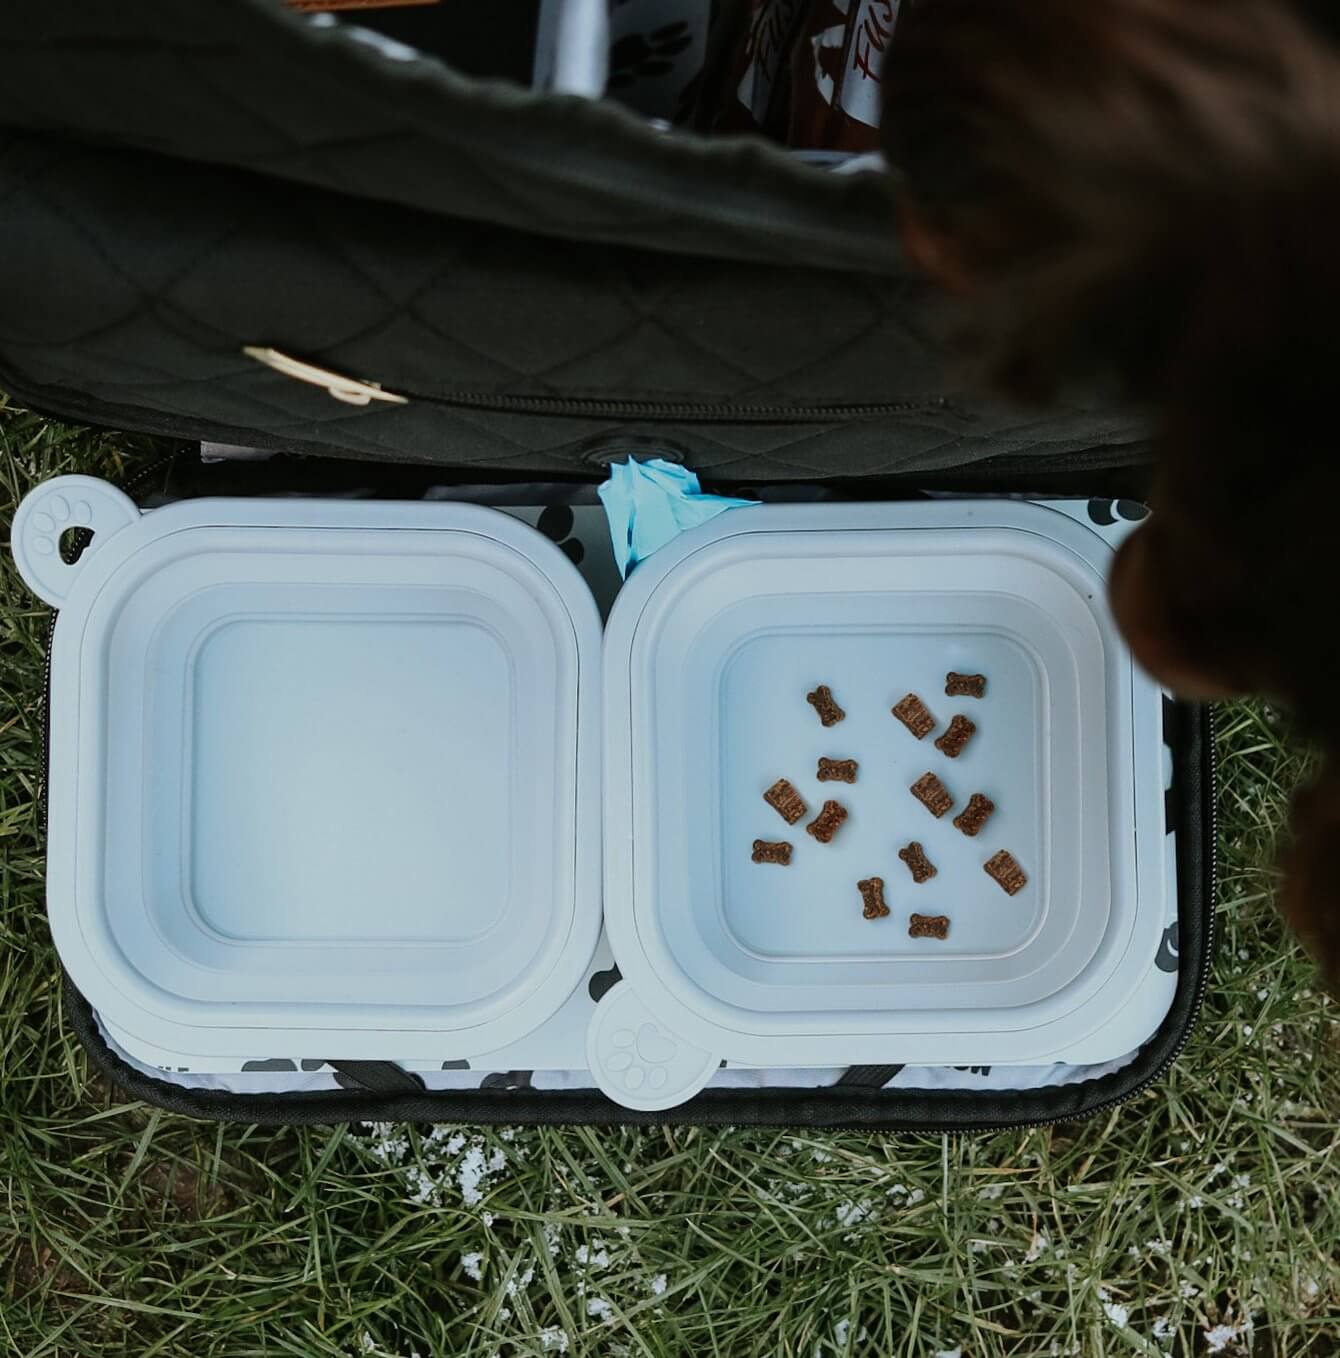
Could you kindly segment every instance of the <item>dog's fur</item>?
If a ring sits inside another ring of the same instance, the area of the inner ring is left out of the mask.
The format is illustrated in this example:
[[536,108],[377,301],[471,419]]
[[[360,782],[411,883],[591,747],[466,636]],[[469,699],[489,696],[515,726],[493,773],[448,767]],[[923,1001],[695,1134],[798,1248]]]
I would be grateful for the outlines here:
[[1113,608],[1138,658],[1159,677],[1189,694],[1262,693],[1287,703],[1325,755],[1319,779],[1296,800],[1281,905],[1334,982],[1340,975],[1340,534],[1340,54],[1284,0],[922,0],[904,13],[885,75],[885,151],[905,182],[898,213],[906,252],[961,297],[966,338],[987,379],[1017,395],[1042,400],[1074,383],[1099,384],[1151,410],[1159,440],[1153,517],[1123,550],[1113,577]]

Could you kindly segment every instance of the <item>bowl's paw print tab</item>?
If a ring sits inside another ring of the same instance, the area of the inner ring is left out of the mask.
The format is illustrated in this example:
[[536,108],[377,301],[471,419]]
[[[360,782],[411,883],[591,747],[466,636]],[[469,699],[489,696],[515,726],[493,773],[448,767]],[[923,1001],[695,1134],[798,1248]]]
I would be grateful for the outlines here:
[[644,1022],[636,1029],[618,1029],[610,1037],[611,1050],[604,1060],[605,1069],[620,1078],[625,1088],[634,1092],[644,1086],[655,1091],[663,1089],[669,1077],[669,1066],[679,1050],[674,1040],[666,1036],[654,1022]]
[[36,595],[56,608],[62,605],[87,552],[140,518],[138,508],[125,494],[109,484],[88,476],[73,475],[56,478],[36,488],[25,497],[15,514],[11,530],[11,549],[23,580]]
[[670,1032],[648,1010],[627,981],[621,981],[601,998],[587,1032],[587,1059],[595,1083],[609,1098],[626,1107],[642,1111],[663,1110],[685,1102],[701,1091],[719,1067],[720,1056],[701,1049]]
[[54,555],[59,549],[61,535],[70,528],[88,528],[92,521],[92,509],[87,500],[79,499],[72,502],[57,491],[39,501],[30,521],[34,533],[29,539],[33,550],[44,556]]

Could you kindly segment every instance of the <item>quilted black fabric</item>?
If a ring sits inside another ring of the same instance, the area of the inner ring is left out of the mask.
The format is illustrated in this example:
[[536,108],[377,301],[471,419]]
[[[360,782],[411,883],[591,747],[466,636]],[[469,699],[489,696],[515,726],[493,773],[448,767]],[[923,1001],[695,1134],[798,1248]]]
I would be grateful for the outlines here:
[[[657,134],[613,107],[550,99],[454,76],[435,62],[395,62],[283,11],[275,0],[196,0],[188,25],[170,0],[9,0],[0,42],[0,386],[35,407],[121,428],[308,452],[444,464],[468,473],[596,476],[609,458],[640,450],[685,461],[714,480],[911,476],[988,460],[1004,475],[1033,465],[1119,464],[1143,453],[1139,421],[1100,406],[1028,413],[982,397],[944,358],[942,305],[900,267],[888,227],[888,193],[877,177],[823,177],[764,147]],[[266,346],[407,396],[403,406],[352,407],[244,357],[246,345]]]

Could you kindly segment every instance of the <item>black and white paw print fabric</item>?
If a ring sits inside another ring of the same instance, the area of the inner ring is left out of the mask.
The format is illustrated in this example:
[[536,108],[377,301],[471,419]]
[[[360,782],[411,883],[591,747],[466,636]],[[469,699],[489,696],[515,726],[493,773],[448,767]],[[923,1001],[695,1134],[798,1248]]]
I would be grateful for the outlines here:
[[607,91],[609,96],[649,118],[673,123],[687,104],[686,93],[696,82],[705,58],[710,7],[701,0],[616,0],[611,17],[611,46]]

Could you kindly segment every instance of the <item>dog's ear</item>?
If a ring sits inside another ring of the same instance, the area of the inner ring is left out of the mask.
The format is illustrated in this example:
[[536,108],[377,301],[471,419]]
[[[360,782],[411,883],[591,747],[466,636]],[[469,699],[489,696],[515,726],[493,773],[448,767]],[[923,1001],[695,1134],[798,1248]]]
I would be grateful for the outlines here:
[[1295,796],[1291,828],[1291,842],[1283,856],[1285,879],[1279,901],[1286,917],[1318,962],[1328,987],[1335,993],[1340,984],[1340,764],[1331,756],[1317,779]]

